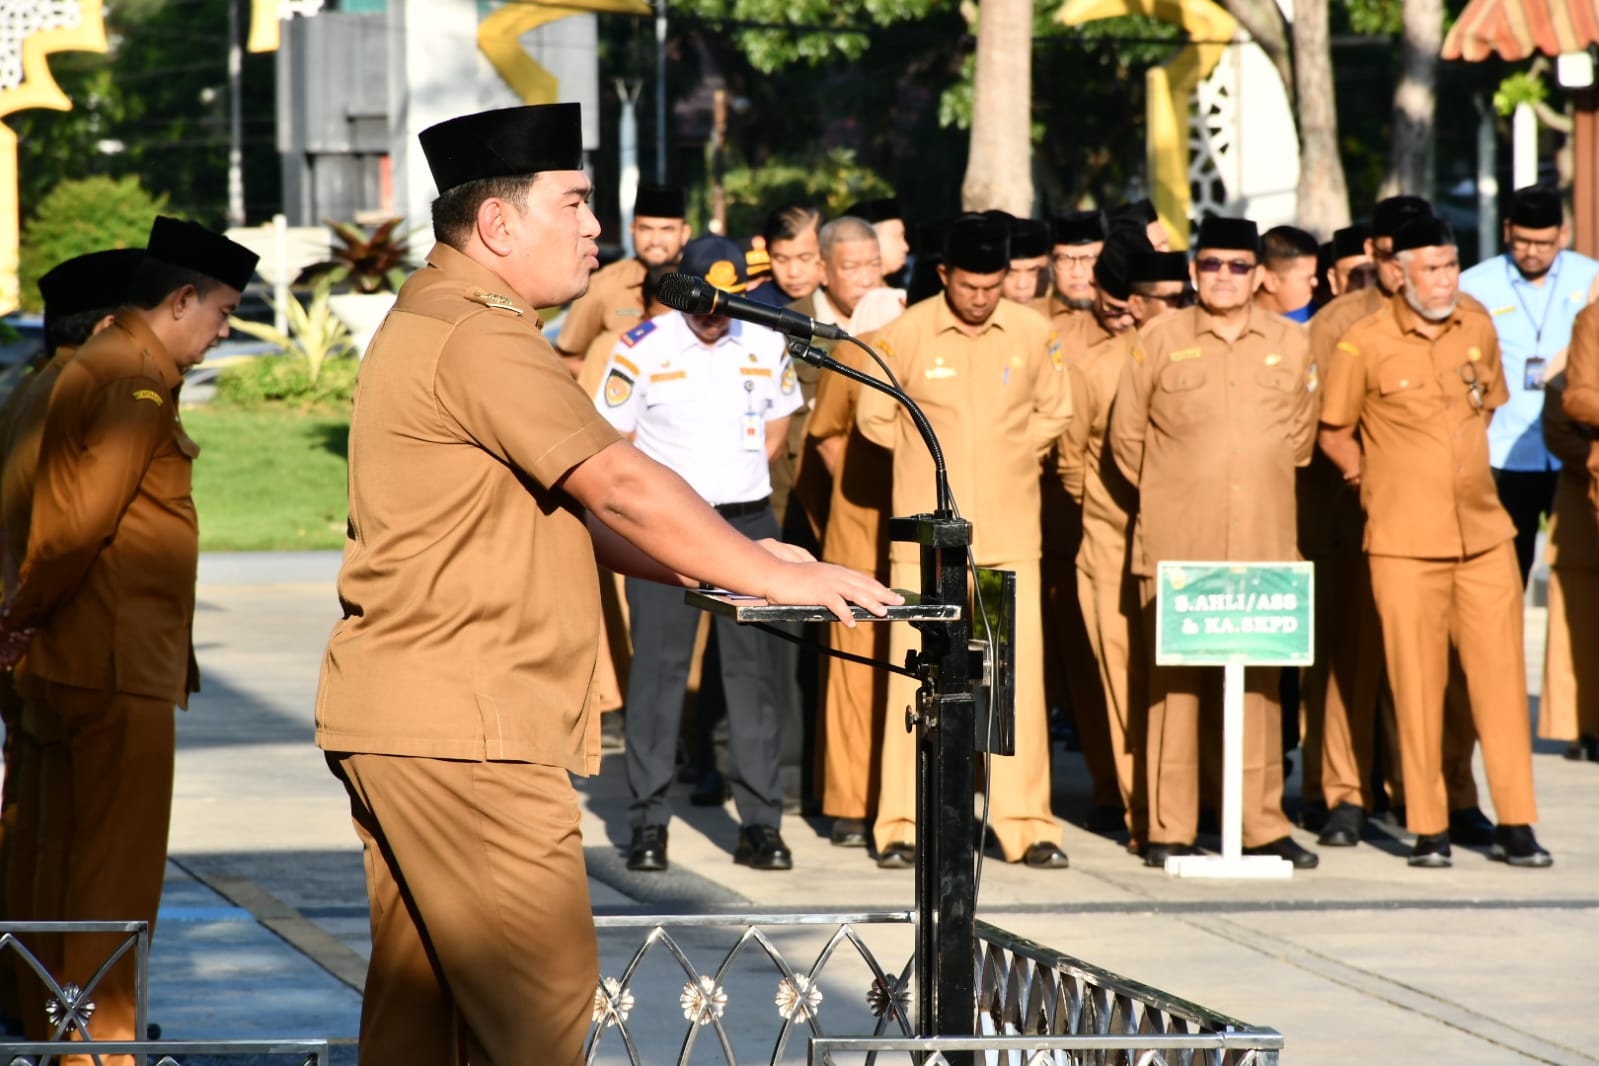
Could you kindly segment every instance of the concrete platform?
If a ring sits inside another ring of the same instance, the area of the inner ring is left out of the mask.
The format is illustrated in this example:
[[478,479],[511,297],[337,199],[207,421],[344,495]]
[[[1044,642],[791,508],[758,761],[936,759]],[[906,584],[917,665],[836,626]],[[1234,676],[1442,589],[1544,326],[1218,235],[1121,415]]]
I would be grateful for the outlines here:
[[[1089,803],[1081,758],[1056,750],[1054,790],[1072,869],[1044,872],[985,861],[978,913],[996,924],[1225,1013],[1283,1031],[1294,1066],[1406,1060],[1469,1066],[1522,1062],[1598,1064],[1592,956],[1599,939],[1599,825],[1590,814],[1599,795],[1599,765],[1564,762],[1554,745],[1541,744],[1535,756],[1541,838],[1557,860],[1548,871],[1510,869],[1471,849],[1457,848],[1453,870],[1412,870],[1403,861],[1411,841],[1401,830],[1380,831],[1356,849],[1321,849],[1321,869],[1278,882],[1183,881],[1143,867],[1116,842],[1079,828]],[[338,611],[332,587],[336,555],[205,557],[196,634],[207,688],[181,720],[167,898],[153,953],[152,1015],[171,1037],[319,1036],[338,1042],[336,1060],[352,1062],[368,934],[361,865],[343,794],[311,743],[313,698],[322,643]],[[797,859],[793,873],[761,873],[732,865],[737,826],[732,810],[679,807],[668,875],[632,875],[623,866],[625,787],[618,760],[609,756],[599,777],[580,782],[595,910],[904,909],[912,904],[912,875],[878,870],[863,851],[830,847],[826,820],[788,817],[783,828]],[[1542,609],[1529,610],[1529,670],[1541,672]],[[617,936],[602,944],[605,973],[614,973],[634,944]],[[682,1036],[681,1015],[658,1049],[663,1060],[675,1060]],[[694,1061],[720,1061],[703,1046]]]

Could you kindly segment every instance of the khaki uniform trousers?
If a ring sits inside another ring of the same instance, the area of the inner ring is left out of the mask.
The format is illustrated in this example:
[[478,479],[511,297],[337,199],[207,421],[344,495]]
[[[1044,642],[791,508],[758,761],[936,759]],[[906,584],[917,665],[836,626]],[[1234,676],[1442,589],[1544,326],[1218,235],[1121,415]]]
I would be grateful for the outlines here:
[[[821,741],[822,813],[835,818],[864,819],[870,814],[879,789],[879,766],[890,673],[860,664],[821,655],[820,666],[825,701]],[[880,660],[889,659],[891,623],[877,622],[848,627],[830,624],[826,630],[830,646],[839,651]]]
[[1573,741],[1583,734],[1599,736],[1599,654],[1595,653],[1599,646],[1599,570],[1552,566],[1548,594],[1548,635],[1538,728],[1539,738]]
[[[32,913],[37,920],[92,921],[146,921],[153,937],[164,879],[175,759],[175,709],[168,700],[119,692],[105,692],[25,677],[20,680],[26,701],[25,727],[38,741],[39,788],[38,850]],[[88,1026],[94,1038],[102,1040],[144,1039],[136,1029],[136,964],[130,953],[104,976],[89,995],[97,1006]],[[40,956],[59,982],[88,987],[96,971],[121,942],[120,934],[74,934],[41,944]],[[38,1008],[24,1019],[30,1034],[47,1035],[41,994]],[[89,1066],[89,1056],[63,1056],[66,1066]],[[106,1066],[127,1066],[132,1056],[104,1056]]]
[[[23,807],[22,786],[26,774],[22,766],[35,746],[26,741],[23,734],[23,703],[15,687],[11,672],[0,673],[0,717],[5,733],[3,755],[3,790],[0,794],[0,915],[11,921],[27,920],[20,893],[25,891],[31,900],[34,854],[32,847],[18,850],[16,837],[20,813]],[[18,994],[20,973],[8,960],[0,963],[0,1015],[19,1022],[22,1017],[22,1001]],[[25,804],[32,810],[37,810],[36,801]]]
[[1537,820],[1532,778],[1530,728],[1523,644],[1523,592],[1513,540],[1493,548],[1463,559],[1419,559],[1374,555],[1370,557],[1373,591],[1380,616],[1395,706],[1406,795],[1407,828],[1418,834],[1437,834],[1447,830],[1449,803],[1442,766],[1445,701],[1451,642],[1457,651],[1476,731],[1482,742],[1483,761],[1498,823],[1531,824]]
[[1071,544],[1052,544],[1042,553],[1041,570],[1044,586],[1044,610],[1046,707],[1069,705],[1092,786],[1091,803],[1097,807],[1125,806],[1119,787],[1118,767],[1104,693],[1098,681],[1099,669],[1078,587],[1077,551],[1081,531]]
[[[1020,861],[1029,845],[1042,842],[1060,846],[1063,832],[1051,811],[1051,768],[1043,682],[1043,647],[1039,563],[1035,560],[979,564],[1016,572],[1015,723],[1016,755],[989,759],[990,825],[1007,861]],[[897,674],[890,678],[884,721],[880,787],[873,839],[879,849],[896,842],[916,842],[916,735],[904,728],[904,710],[914,703],[916,682]],[[907,652],[919,647],[918,634],[909,624],[892,624],[890,660],[903,664]],[[919,565],[895,561],[890,571],[893,588],[921,588]]]
[[[1201,790],[1201,754],[1219,753],[1223,671],[1216,667],[1153,666],[1156,609],[1154,579],[1142,578],[1140,592],[1144,607],[1144,637],[1150,664],[1146,744],[1149,833],[1150,843],[1192,844],[1197,835]],[[1245,673],[1242,799],[1242,840],[1245,847],[1264,845],[1288,835],[1291,827],[1280,805],[1283,787],[1282,728],[1277,668],[1250,668]]]
[[514,1066],[535,1062],[571,1066],[580,1063],[598,977],[597,947],[583,855],[578,801],[567,770],[541,765],[330,753],[327,760],[350,794],[353,822],[363,845],[373,946],[364,991],[359,1041],[361,1066],[385,1066],[401,1062]]
[[1099,674],[1109,746],[1114,762],[1114,775],[1132,841],[1142,844],[1147,838],[1147,806],[1144,755],[1148,705],[1144,665],[1146,657],[1142,637],[1138,579],[1124,570],[1112,575],[1093,575],[1079,568],[1077,576],[1080,611]]

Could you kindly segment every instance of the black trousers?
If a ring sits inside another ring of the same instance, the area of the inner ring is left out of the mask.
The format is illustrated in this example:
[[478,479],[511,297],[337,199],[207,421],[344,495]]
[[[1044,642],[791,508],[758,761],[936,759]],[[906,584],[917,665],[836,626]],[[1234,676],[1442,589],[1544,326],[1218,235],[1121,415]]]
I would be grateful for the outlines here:
[[[673,780],[683,702],[700,612],[684,603],[684,589],[628,578],[625,583],[630,612],[633,647],[626,711],[626,769],[632,797],[629,814],[632,826],[666,825],[672,814],[667,792]],[[715,617],[714,624],[727,711],[729,742],[729,782],[742,824],[778,827],[781,814],[779,771],[781,734],[773,681],[776,664],[775,638],[726,618]],[[728,519],[735,528],[752,539],[778,536],[773,512],[767,511]]]
[[1527,583],[1532,565],[1540,518],[1551,511],[1559,471],[1528,471],[1493,469],[1493,475],[1501,503],[1509,514],[1516,528],[1515,549],[1524,589]]

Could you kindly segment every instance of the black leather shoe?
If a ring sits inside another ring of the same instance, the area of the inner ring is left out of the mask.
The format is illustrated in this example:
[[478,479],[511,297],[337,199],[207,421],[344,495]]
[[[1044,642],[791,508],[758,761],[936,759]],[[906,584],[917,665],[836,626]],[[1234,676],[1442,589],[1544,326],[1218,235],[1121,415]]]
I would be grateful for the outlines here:
[[724,776],[718,771],[712,770],[705,774],[690,795],[690,804],[697,807],[715,807],[722,806],[730,796],[730,788]]
[[1551,854],[1539,845],[1529,825],[1500,825],[1493,830],[1490,858],[1515,866],[1530,867],[1549,867],[1553,862]]
[[738,842],[733,857],[735,863],[759,870],[791,870],[793,865],[792,855],[777,829],[769,826],[754,825],[744,827],[740,830]]
[[1153,842],[1148,844],[1144,852],[1144,861],[1146,866],[1154,868],[1164,868],[1167,857],[1183,857],[1199,854],[1198,850],[1193,844],[1177,843],[1165,843]]
[[1300,826],[1311,831],[1320,831],[1326,827],[1331,816],[1328,808],[1324,802],[1307,801],[1302,804],[1299,821]]
[[865,821],[861,819],[835,818],[830,835],[832,845],[842,847],[865,847],[867,842]]
[[1047,841],[1039,841],[1029,846],[1024,853],[1022,860],[1027,866],[1038,869],[1064,869],[1069,867],[1069,857],[1059,846]]
[[1337,847],[1349,847],[1357,845],[1362,838],[1366,814],[1360,806],[1348,803],[1340,803],[1330,813],[1318,838],[1318,845]]
[[626,865],[629,870],[640,871],[663,871],[668,868],[667,851],[667,827],[658,825],[634,828],[630,842]]
[[1125,827],[1125,809],[1119,805],[1100,804],[1092,807],[1085,824],[1086,830],[1098,834],[1112,834],[1122,831]]
[[1592,734],[1584,733],[1575,741],[1568,745],[1563,754],[1565,759],[1575,761],[1599,762],[1599,738]]
[[914,867],[916,858],[916,849],[914,844],[904,841],[891,843],[880,849],[876,861],[879,868],[888,869],[901,869]]
[[1494,824],[1488,820],[1479,807],[1473,807],[1449,811],[1449,827],[1448,834],[1451,843],[1457,843],[1466,846],[1488,846],[1494,842]]
[[1301,846],[1289,836],[1285,836],[1262,845],[1241,848],[1244,856],[1275,856],[1288,860],[1295,869],[1315,869],[1319,864],[1319,856]]
[[1441,868],[1452,866],[1450,841],[1447,833],[1418,835],[1407,863],[1412,867]]

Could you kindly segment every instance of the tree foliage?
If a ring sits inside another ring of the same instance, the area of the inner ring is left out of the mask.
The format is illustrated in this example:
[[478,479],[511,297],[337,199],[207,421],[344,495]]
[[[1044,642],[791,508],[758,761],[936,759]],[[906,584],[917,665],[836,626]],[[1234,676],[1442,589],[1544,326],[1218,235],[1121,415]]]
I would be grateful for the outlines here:
[[926,17],[941,6],[937,0],[673,0],[669,9],[672,14],[682,12],[731,32],[731,39],[757,71],[768,74],[791,64],[802,63],[813,66],[832,61],[860,59],[870,45],[870,29]]
[[96,176],[60,182],[46,195],[22,229],[19,272],[21,308],[36,311],[43,307],[37,288],[38,279],[56,265],[69,258],[111,248],[144,247],[155,216],[166,208],[166,196],[152,197],[133,176],[116,179],[105,176]]

